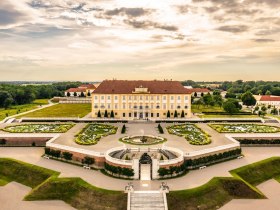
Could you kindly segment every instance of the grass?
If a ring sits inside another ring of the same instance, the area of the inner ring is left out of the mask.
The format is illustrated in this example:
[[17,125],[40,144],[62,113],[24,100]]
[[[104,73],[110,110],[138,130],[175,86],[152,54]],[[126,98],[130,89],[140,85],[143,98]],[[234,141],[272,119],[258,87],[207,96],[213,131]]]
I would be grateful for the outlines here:
[[72,124],[68,123],[66,124],[24,124],[12,126],[8,126],[3,129],[2,130],[6,132],[15,133],[64,133],[66,132],[74,126],[76,124]]
[[203,209],[208,210],[217,209],[221,207],[226,203],[233,199],[243,198],[252,199],[263,198],[263,196],[252,189],[242,181],[236,178],[229,178],[215,177],[205,184],[199,187],[187,190],[177,191],[173,191],[167,194],[168,206],[170,210],[180,209],[181,210],[192,210]]
[[210,127],[220,133],[275,133],[280,132],[280,127],[274,126],[265,125],[253,124],[208,124]]
[[195,113],[210,112],[225,112],[222,107],[216,106],[206,106],[200,105],[200,106],[193,104],[192,105],[192,112]]
[[105,136],[116,134],[118,127],[113,126],[108,124],[89,124],[81,130],[76,136],[75,141],[77,144],[86,145],[92,145],[97,144],[100,139]]
[[49,104],[48,100],[49,102],[49,99],[37,99],[33,101],[33,104],[44,105],[45,105]]
[[23,115],[19,116],[19,118],[26,117],[34,118],[45,117],[83,117],[89,113],[91,112],[91,104],[58,104],[39,110]]
[[260,118],[256,115],[199,115],[200,118]]
[[31,201],[38,200],[62,200],[74,207],[78,209],[99,210],[107,209],[110,210],[126,209],[127,201],[127,196],[121,192],[117,191],[111,191],[98,188],[91,185],[79,178],[58,178],[59,172],[54,171],[26,163],[12,159],[4,158],[0,158],[0,185],[4,185],[11,181],[15,181],[30,187],[34,189],[25,197],[25,200]]
[[270,179],[275,179],[280,183],[280,157],[272,157],[246,166],[235,169],[229,172],[234,176],[226,178],[220,177],[216,177],[211,180],[207,183],[199,187],[191,189],[178,191],[173,191],[167,194],[168,204],[170,210],[176,209],[189,210],[203,209],[208,210],[217,209],[222,206],[226,203],[233,199],[251,199],[266,198],[256,187],[258,185]]

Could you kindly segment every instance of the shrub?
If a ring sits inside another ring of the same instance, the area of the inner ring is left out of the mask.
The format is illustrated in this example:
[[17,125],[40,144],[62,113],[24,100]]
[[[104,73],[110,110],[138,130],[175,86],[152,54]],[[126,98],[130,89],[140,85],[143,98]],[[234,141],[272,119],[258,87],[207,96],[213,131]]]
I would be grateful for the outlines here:
[[125,124],[123,124],[121,132],[123,135],[126,131],[126,127]]
[[91,157],[86,156],[85,158],[84,156],[84,159],[82,161],[83,164],[91,165],[95,163],[95,159]]
[[134,170],[129,168],[125,168],[113,166],[107,163],[105,163],[104,166],[105,169],[115,175],[121,176],[119,175],[121,175],[125,176],[130,177],[134,176]]
[[160,134],[163,134],[164,132],[163,128],[162,128],[161,124],[158,124],[158,129]]
[[73,154],[68,152],[64,152],[63,151],[62,156],[65,160],[72,160],[72,158]]
[[5,145],[6,144],[6,140],[4,139],[0,139],[0,145]]

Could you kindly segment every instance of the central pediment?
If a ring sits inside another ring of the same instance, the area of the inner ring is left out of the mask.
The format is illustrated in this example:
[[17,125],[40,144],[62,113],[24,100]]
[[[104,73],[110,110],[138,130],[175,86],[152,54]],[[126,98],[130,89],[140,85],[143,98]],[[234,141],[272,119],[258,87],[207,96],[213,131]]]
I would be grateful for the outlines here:
[[148,89],[149,88],[143,87],[141,84],[139,87],[135,87],[134,91],[131,93],[150,93]]

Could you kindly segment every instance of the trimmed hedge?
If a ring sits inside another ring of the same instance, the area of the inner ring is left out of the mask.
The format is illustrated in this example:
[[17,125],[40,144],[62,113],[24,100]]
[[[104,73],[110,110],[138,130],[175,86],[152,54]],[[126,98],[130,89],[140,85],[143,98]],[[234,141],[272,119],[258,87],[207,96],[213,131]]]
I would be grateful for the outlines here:
[[197,168],[203,165],[209,165],[218,162],[222,161],[225,159],[227,159],[235,157],[240,155],[241,153],[241,149],[236,149],[234,150],[228,151],[223,153],[211,155],[210,156],[202,157],[196,159],[192,159],[186,160],[184,164],[187,169],[192,169]]
[[111,172],[113,175],[122,176],[130,177],[134,176],[134,170],[129,168],[118,167],[111,165],[107,163],[105,163],[104,166],[105,170]]
[[280,139],[235,139],[240,142],[241,145],[252,144],[280,144]]

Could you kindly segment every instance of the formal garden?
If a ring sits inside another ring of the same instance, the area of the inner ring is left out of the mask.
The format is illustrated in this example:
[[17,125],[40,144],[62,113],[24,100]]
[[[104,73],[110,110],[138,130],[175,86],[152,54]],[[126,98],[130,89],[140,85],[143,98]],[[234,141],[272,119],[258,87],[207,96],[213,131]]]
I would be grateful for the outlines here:
[[206,145],[211,143],[210,135],[205,132],[193,124],[181,124],[179,125],[175,125],[169,126],[166,128],[169,133],[172,134],[179,136],[185,137],[185,138],[190,144],[195,145]]
[[276,126],[263,125],[257,124],[209,124],[209,126],[215,130],[220,133],[275,133],[280,132],[280,128]]
[[10,126],[8,126],[3,129],[2,130],[6,132],[13,133],[64,133],[66,132],[74,126],[76,124],[70,123],[66,123],[64,124],[25,124]]
[[77,144],[86,145],[93,145],[98,143],[98,142],[101,138],[102,137],[114,134],[116,134],[118,127],[112,125],[106,124],[89,124],[79,132],[76,136],[75,141]]
[[159,144],[164,142],[168,139],[166,139],[162,137],[156,136],[152,136],[148,135],[150,136],[128,136],[121,138],[120,139],[121,142],[134,145],[150,145]]

